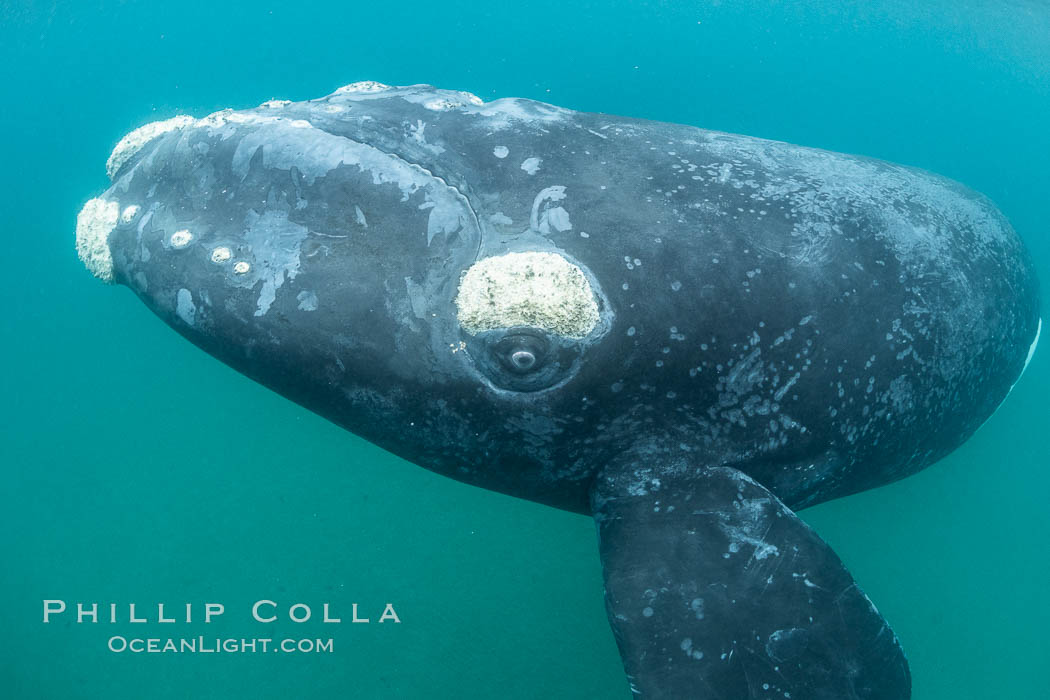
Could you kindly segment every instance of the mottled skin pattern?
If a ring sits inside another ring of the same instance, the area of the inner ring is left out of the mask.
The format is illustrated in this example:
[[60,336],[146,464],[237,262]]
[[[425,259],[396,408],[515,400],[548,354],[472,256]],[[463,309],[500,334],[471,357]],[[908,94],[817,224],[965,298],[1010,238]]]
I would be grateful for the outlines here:
[[[891,482],[924,468],[959,446],[993,413],[1022,371],[1039,322],[1037,279],[1020,241],[1001,214],[983,197],[936,175],[882,162],[677,125],[574,112],[524,100],[480,101],[462,93],[417,87],[342,91],[321,99],[215,115],[152,140],[119,170],[104,198],[141,211],[109,235],[115,277],[188,339],[259,382],[410,461],[465,482],[581,513],[594,513],[598,521],[610,614],[634,689],[647,697],[907,698],[908,670],[895,638],[831,551],[790,510]],[[460,277],[478,259],[512,251],[555,251],[582,268],[596,294],[602,321],[582,340],[554,337],[543,329],[497,329],[472,336],[459,327],[454,301]],[[531,378],[511,374],[494,358],[501,336],[531,332],[549,346]],[[171,246],[171,235],[185,228],[194,238],[183,249]],[[228,262],[212,262],[212,251],[223,245],[233,253]]]

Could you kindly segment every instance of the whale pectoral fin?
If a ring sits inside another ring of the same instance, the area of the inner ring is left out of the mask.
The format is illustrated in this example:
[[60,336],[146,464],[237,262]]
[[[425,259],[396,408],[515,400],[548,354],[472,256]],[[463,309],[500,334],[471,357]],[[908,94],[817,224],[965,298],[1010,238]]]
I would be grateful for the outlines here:
[[592,504],[598,527],[608,615],[634,692],[644,698],[790,698],[812,700],[882,699],[897,700],[910,698],[910,673],[901,648],[891,629],[828,545],[769,491],[740,472],[727,468],[709,468],[653,477],[650,470],[606,470],[592,490]]

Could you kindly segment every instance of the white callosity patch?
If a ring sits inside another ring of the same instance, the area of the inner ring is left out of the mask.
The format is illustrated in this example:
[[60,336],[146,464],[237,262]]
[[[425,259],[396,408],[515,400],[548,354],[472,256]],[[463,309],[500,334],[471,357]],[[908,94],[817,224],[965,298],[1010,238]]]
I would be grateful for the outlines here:
[[508,147],[500,145],[493,148],[493,155],[497,158],[501,159],[505,158],[509,155],[509,151]]
[[479,107],[485,105],[481,99],[469,92],[434,89],[427,86],[417,86],[406,88],[398,88],[401,92],[400,96],[407,101],[417,104],[421,104],[425,108],[432,111],[444,111]]
[[124,136],[113,150],[106,164],[108,176],[112,179],[124,164],[129,160],[145,145],[162,134],[194,124],[196,120],[188,116],[178,116],[170,119],[150,123],[136,129]]
[[571,338],[583,338],[597,326],[599,319],[598,307],[593,290],[581,269],[558,254],[546,252],[523,252],[487,258],[476,263],[465,272],[461,280],[456,301],[458,320],[466,331],[473,334],[488,330],[521,326],[531,326]]
[[236,114],[232,108],[227,108],[212,113],[196,121],[194,126],[198,128],[220,128],[233,121],[232,117]]
[[78,214],[76,232],[76,247],[79,258],[93,275],[107,282],[113,282],[113,262],[108,243],[108,237],[117,223],[119,214],[119,203],[97,198],[89,200]]
[[137,215],[141,208],[137,205],[132,205],[125,208],[120,215],[121,222],[126,224],[131,222]]
[[218,264],[226,263],[232,256],[232,251],[227,247],[221,246],[214,249],[211,254],[211,261]]
[[424,108],[434,111],[446,111],[455,109],[465,105],[466,102],[451,98],[443,97],[427,101],[423,104]]
[[233,269],[234,273],[238,275],[242,275],[248,273],[251,269],[250,263],[243,261],[239,261],[233,265]]
[[467,103],[474,106],[484,106],[484,101],[476,95],[464,91],[460,91],[460,94]]
[[371,93],[384,91],[390,89],[390,86],[374,81],[360,81],[341,87],[336,90],[336,94],[351,93]]
[[238,112],[228,108],[211,114],[199,120],[194,121],[192,127],[199,128],[221,129],[229,124],[242,125],[257,125],[280,124],[300,129],[309,129],[314,127],[311,123],[302,119],[292,119],[277,115],[272,115],[249,112]]
[[173,248],[185,248],[193,239],[193,235],[190,231],[183,229],[184,230],[179,230],[173,233],[170,238],[170,243]]

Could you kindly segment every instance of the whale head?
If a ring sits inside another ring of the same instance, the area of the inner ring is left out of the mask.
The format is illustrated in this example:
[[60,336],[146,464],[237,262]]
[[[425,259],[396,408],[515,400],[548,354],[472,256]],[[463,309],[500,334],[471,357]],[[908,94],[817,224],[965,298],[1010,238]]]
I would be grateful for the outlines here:
[[[582,358],[607,332],[611,310],[595,277],[579,262],[539,241],[497,252],[482,250],[482,227],[467,196],[434,173],[387,150],[371,136],[384,127],[374,116],[348,131],[322,127],[341,104],[338,92],[329,103],[307,106],[303,118],[276,102],[243,112],[224,111],[202,119],[179,117],[141,127],[122,139],[107,162],[112,186],[84,206],[77,222],[77,251],[88,269],[101,280],[128,286],[159,316],[188,339],[245,374],[373,442],[424,466],[501,490],[520,490],[522,478],[565,499],[550,471],[567,456],[555,453],[555,436],[567,432],[550,415],[561,415],[579,431],[581,407],[561,405],[568,381],[581,381]],[[480,420],[511,406],[502,429],[480,428]],[[381,87],[365,84],[341,95],[373,96]],[[576,509],[583,509],[583,490],[570,497]]]

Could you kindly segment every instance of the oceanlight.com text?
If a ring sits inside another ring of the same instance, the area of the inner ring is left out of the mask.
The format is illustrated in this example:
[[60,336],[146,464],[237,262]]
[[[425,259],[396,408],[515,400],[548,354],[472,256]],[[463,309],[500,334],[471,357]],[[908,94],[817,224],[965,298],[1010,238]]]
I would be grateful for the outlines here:
[[110,651],[116,653],[301,653],[330,653],[334,651],[333,639],[283,639],[277,640],[270,638],[220,638],[203,636],[186,638],[128,638],[117,635],[109,638],[107,645]]

